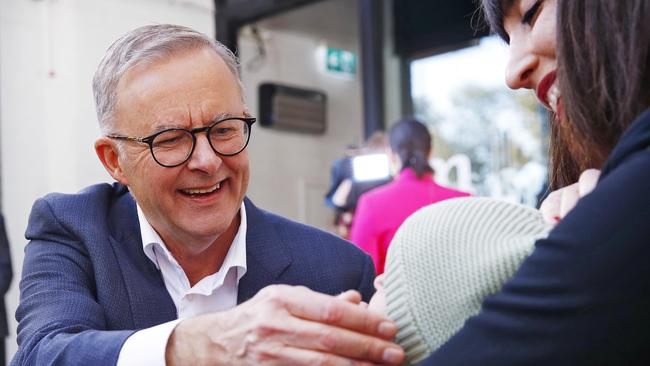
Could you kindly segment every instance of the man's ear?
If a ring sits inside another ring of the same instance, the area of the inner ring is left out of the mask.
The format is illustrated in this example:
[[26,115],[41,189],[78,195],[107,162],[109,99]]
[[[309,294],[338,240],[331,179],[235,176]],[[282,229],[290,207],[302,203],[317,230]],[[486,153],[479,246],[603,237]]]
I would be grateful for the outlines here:
[[119,155],[118,148],[115,142],[106,137],[99,137],[95,143],[95,150],[98,157],[109,174],[117,181],[128,186],[128,182],[123,172],[122,162]]

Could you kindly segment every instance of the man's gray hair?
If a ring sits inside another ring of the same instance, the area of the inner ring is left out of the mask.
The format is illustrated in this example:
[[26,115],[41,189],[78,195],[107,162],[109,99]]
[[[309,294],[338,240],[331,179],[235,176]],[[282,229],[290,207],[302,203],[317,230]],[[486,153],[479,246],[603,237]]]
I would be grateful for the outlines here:
[[112,44],[101,61],[94,76],[92,84],[98,120],[103,133],[108,133],[112,124],[117,100],[117,87],[124,74],[137,65],[159,62],[184,51],[197,50],[203,48],[209,48],[213,50],[222,58],[237,81],[240,94],[243,99],[243,89],[239,75],[239,62],[237,58],[229,49],[219,42],[201,33],[187,27],[168,24],[158,24],[139,27],[127,33]]

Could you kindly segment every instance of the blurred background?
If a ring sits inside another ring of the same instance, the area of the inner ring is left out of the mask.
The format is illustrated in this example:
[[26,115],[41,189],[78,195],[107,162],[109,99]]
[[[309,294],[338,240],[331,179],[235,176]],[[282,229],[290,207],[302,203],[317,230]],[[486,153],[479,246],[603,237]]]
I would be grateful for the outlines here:
[[93,144],[99,133],[92,96],[91,80],[97,64],[112,41],[129,30],[145,24],[170,23],[186,25],[219,39],[239,55],[246,102],[260,122],[253,126],[250,146],[251,172],[249,195],[259,207],[334,233],[334,212],[324,199],[330,185],[332,163],[360,145],[375,132],[385,130],[401,117],[414,115],[428,126],[434,139],[432,162],[437,182],[482,196],[491,196],[535,206],[546,178],[546,114],[539,110],[531,93],[514,93],[505,87],[503,75],[508,52],[501,40],[488,36],[472,0],[0,0],[0,201],[6,223],[14,266],[14,280],[6,297],[10,334],[7,343],[8,358],[15,352],[15,313],[28,214],[35,199],[50,192],[75,192],[93,183],[112,181],[95,156]]

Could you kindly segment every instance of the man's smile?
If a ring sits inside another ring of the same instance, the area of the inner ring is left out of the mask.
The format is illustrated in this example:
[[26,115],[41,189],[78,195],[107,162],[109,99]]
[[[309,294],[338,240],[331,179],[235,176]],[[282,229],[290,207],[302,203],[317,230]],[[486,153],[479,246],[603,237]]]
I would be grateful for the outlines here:
[[190,188],[178,189],[182,194],[191,198],[209,196],[220,191],[221,190],[221,186],[226,180],[224,179],[211,186],[201,187]]

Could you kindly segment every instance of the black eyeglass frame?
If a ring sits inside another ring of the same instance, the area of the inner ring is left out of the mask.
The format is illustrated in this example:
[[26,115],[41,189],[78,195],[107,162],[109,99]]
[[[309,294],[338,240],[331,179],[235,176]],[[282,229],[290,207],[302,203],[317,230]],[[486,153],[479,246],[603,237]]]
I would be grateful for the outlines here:
[[[145,137],[136,137],[113,134],[106,135],[106,137],[113,139],[130,141],[147,144],[154,160],[160,165],[164,167],[171,168],[179,166],[187,162],[192,155],[196,145],[196,133],[206,132],[206,136],[209,144],[213,151],[218,155],[226,157],[234,156],[242,152],[247,146],[250,140],[251,132],[251,126],[256,122],[256,118],[252,117],[226,117],[228,118],[221,119],[207,126],[195,128],[190,130],[182,128],[174,128],[166,129]],[[192,136],[192,147],[184,160],[177,164],[167,165],[160,162],[156,157],[153,150],[153,141],[157,136],[170,131],[182,131],[188,133]],[[218,151],[213,145],[209,137],[212,128],[223,122],[231,120],[240,120],[247,124],[248,131],[248,135],[245,143],[239,151],[229,154],[224,154]]]

